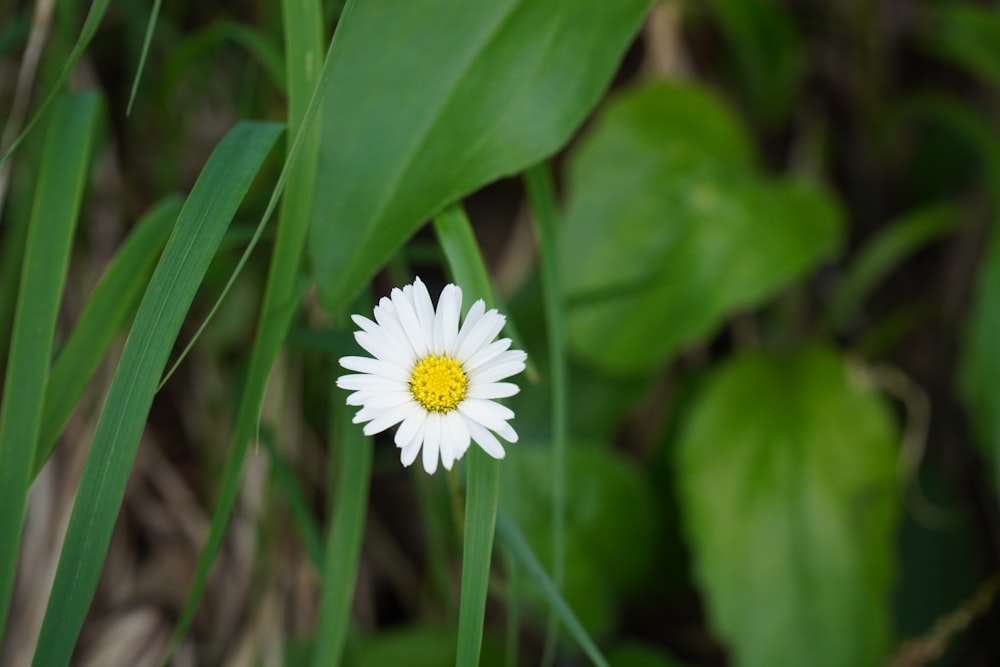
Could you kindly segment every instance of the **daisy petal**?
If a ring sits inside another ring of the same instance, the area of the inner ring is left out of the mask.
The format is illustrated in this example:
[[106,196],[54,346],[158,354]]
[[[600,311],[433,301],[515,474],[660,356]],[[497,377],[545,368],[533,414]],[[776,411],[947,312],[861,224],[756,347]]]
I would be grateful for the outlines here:
[[462,297],[462,292],[460,288],[452,284],[447,284],[439,297],[435,321],[433,351],[438,354],[452,354],[454,342],[457,336]]
[[476,383],[489,383],[504,379],[523,371],[525,367],[525,357],[519,355],[515,356],[515,352],[512,351],[504,354],[496,360],[477,369],[473,373]]
[[429,344],[433,341],[434,331],[435,310],[429,294],[425,285],[418,277],[413,284],[413,303],[424,339]]
[[407,371],[381,360],[364,357],[347,356],[339,359],[340,365],[346,369],[402,382],[406,382],[410,379]]
[[423,434],[421,433],[416,436],[402,448],[400,454],[401,462],[404,467],[409,467],[416,459],[420,451],[423,440]]
[[402,447],[408,443],[418,435],[422,435],[423,427],[427,417],[427,412],[421,409],[418,409],[401,423],[394,437],[394,442],[398,447]]
[[400,381],[368,374],[349,374],[340,376],[337,380],[337,386],[343,389],[349,390],[394,391],[407,389],[407,384]]
[[425,471],[429,474],[433,474],[437,468],[439,455],[440,430],[441,426],[439,413],[430,413],[426,422],[423,435],[423,443],[422,460]]
[[483,299],[479,299],[474,302],[466,316],[457,336],[455,343],[457,349],[461,346],[463,342],[468,336],[470,331],[482,317],[486,313],[485,302]]
[[495,359],[508,349],[512,342],[510,338],[504,338],[496,341],[480,349],[469,359],[463,363],[463,367],[468,371],[472,371]]
[[456,350],[455,355],[459,361],[465,362],[488,342],[493,340],[502,329],[506,319],[495,310],[490,310],[471,327],[461,344]]
[[403,420],[414,412],[420,409],[414,402],[409,402],[383,410],[379,410],[377,415],[364,426],[364,434],[370,436],[381,432]]
[[495,382],[493,383],[470,383],[466,396],[475,399],[491,399],[506,398],[514,395],[519,392],[519,386],[513,383],[501,382]]
[[469,447],[470,441],[470,436],[466,418],[456,411],[453,411],[444,416],[445,428],[451,432],[453,438],[455,459],[461,459]]
[[487,454],[496,459],[503,459],[505,456],[505,451],[503,446],[492,433],[480,424],[470,420],[466,422],[471,437]]
[[458,408],[462,413],[471,418],[494,430],[493,424],[501,421],[505,421],[514,417],[514,412],[505,406],[490,400],[468,398],[459,404]]
[[447,415],[442,415],[440,422],[441,426],[440,435],[440,454],[443,467],[447,470],[451,470],[456,458],[456,449],[453,434],[449,427]]
[[396,313],[403,330],[407,332],[410,345],[418,358],[425,356],[429,350],[428,342],[423,335],[422,329],[410,298],[401,290],[397,288],[392,290],[392,301],[396,309]]

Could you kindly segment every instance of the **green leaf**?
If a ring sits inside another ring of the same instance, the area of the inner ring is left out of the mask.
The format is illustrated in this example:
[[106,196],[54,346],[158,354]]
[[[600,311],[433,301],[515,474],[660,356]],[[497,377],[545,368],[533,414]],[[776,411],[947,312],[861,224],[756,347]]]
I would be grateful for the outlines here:
[[647,372],[661,364],[681,347],[711,333],[732,312],[757,305],[836,251],[840,228],[839,209],[829,197],[807,182],[768,180],[755,170],[744,133],[719,101],[705,91],[689,85],[652,83],[621,94],[610,104],[574,154],[569,165],[567,219],[563,249],[563,275],[570,306],[568,324],[571,348],[587,361],[607,371],[621,373]]
[[[591,635],[604,635],[612,629],[619,600],[633,590],[650,574],[655,561],[658,533],[655,517],[655,500],[648,483],[633,466],[605,450],[573,442],[567,449],[566,467],[567,497],[574,500],[567,504],[565,533],[566,567],[562,596]],[[539,510],[551,507],[555,490],[551,487],[551,454],[547,449],[519,446],[509,452],[500,502],[524,533],[528,542],[543,561],[551,560],[554,545],[550,513]]]
[[710,375],[685,424],[677,448],[677,475],[683,519],[712,624],[731,649],[736,663],[750,667],[873,665],[884,661],[889,639],[889,607],[898,509],[896,429],[882,400],[865,382],[861,372],[830,349],[815,348],[784,355],[753,353],[737,356]]
[[172,195],[161,202],[143,218],[122,245],[99,282],[61,351],[53,367],[47,384],[41,434],[35,458],[33,474],[37,474],[48,458],[79,399],[111,344],[135,313],[144,288],[184,201]]
[[466,2],[427,0],[414,3],[367,2],[359,6],[350,23],[342,25],[344,45],[324,101],[320,169],[336,186],[316,189],[310,249],[322,299],[331,310],[347,302],[424,221],[461,196],[501,176],[511,174],[547,156],[563,145],[602,93],[639,26],[650,0],[513,0]]
[[78,218],[97,128],[101,101],[96,94],[60,97],[55,105],[42,156],[26,243],[0,414],[0,600],[0,637],[3,633],[15,575],[21,530],[37,443],[42,426],[43,404],[60,302],[66,277],[71,245]]
[[141,302],[107,398],[91,446],[70,520],[33,662],[36,667],[57,667],[68,663],[95,590],[145,422],[170,351],[203,276],[228,225],[257,172],[283,129],[275,124],[244,122],[232,129],[214,151],[189,196]]

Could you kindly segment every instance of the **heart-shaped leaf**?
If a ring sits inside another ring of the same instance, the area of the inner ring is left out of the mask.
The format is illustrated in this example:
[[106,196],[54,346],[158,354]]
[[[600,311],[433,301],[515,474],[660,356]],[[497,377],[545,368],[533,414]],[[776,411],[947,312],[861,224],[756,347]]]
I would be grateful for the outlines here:
[[739,309],[756,305],[836,251],[841,221],[838,208],[823,192],[805,182],[767,179],[755,169],[746,137],[722,104],[702,89],[676,84],[656,83],[623,94],[610,105],[572,159],[569,175],[569,195],[564,244],[564,282],[570,304],[569,330],[572,349],[586,360],[609,371],[640,372],[656,367],[682,346],[710,333],[726,316]]
[[889,636],[889,602],[898,501],[894,426],[881,399],[837,353],[826,349],[812,349],[788,355],[745,354],[728,362],[708,379],[688,418],[677,448],[677,469],[682,515],[712,623],[732,650],[736,664],[752,667],[874,665],[883,662]]

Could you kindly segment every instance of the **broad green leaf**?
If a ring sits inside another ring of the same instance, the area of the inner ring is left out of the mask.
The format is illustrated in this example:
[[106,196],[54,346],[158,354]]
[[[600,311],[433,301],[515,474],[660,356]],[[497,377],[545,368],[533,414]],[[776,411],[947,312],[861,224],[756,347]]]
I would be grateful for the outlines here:
[[729,648],[736,664],[752,667],[874,665],[884,662],[890,637],[889,610],[898,508],[896,429],[885,404],[864,380],[862,372],[830,349],[814,348],[787,354],[748,353],[728,361],[708,378],[689,414],[678,441],[676,470],[682,514],[698,578],[713,626]]
[[711,333],[732,312],[757,305],[831,255],[837,249],[840,226],[839,208],[821,191],[805,182],[767,179],[755,170],[745,135],[719,101],[698,87],[655,82],[623,93],[610,104],[572,157],[569,169],[567,220],[563,250],[563,276],[570,305],[568,326],[571,348],[585,360],[610,372],[637,373],[655,368],[681,347]]
[[410,3],[368,2],[360,4],[350,23],[342,25],[344,44],[324,100],[320,171],[332,186],[317,188],[309,248],[323,301],[331,310],[346,303],[424,221],[465,194],[501,176],[511,174],[547,156],[564,144],[606,87],[647,8],[650,0],[512,0],[463,2],[422,0]]
[[[632,466],[605,450],[574,443],[566,451],[566,495],[571,501],[566,506],[565,546],[567,555],[563,596],[589,633],[596,635],[606,634],[611,629],[619,599],[633,590],[649,574],[655,562],[658,540],[653,493],[646,480]],[[551,454],[547,449],[519,446],[512,447],[507,460],[501,502],[524,533],[529,544],[544,562],[550,562],[553,551],[551,516],[548,510],[552,505]]]
[[38,180],[27,234],[22,271],[14,316],[9,359],[4,380],[0,413],[0,573],[0,638],[3,634],[15,576],[21,530],[38,439],[42,427],[43,407],[58,314],[68,267],[71,246],[78,219],[100,115],[101,100],[96,94],[61,96],[56,102],[37,174]]
[[161,374],[196,291],[226,229],[257,172],[283,129],[275,124],[243,122],[231,130],[213,152],[187,200],[142,299],[97,426],[67,530],[33,663],[37,667],[57,667],[68,664],[97,584],[131,468]]
[[76,404],[115,337],[119,335],[135,312],[144,288],[183,203],[180,198],[173,196],[165,199],[144,217],[122,245],[99,282],[56,360],[47,383],[41,431],[32,474],[37,474],[51,453]]

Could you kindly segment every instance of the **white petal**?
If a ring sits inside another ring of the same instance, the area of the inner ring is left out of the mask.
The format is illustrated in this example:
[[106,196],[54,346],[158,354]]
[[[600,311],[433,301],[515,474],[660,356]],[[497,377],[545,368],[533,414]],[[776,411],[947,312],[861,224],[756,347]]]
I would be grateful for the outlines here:
[[457,350],[461,345],[471,330],[482,317],[485,312],[485,303],[483,299],[479,299],[474,302],[466,316],[457,336],[455,343]]
[[428,353],[430,341],[426,340],[411,301],[403,291],[397,288],[392,290],[392,300],[400,323],[417,358],[423,357]]
[[425,339],[429,344],[433,343],[434,329],[435,312],[433,304],[427,289],[423,282],[417,277],[414,282],[412,288],[412,301]]
[[411,441],[415,437],[419,435],[422,440],[423,434],[423,427],[427,416],[427,412],[421,409],[408,416],[400,425],[395,434],[394,441],[398,447],[402,447]]
[[476,399],[491,399],[506,398],[517,394],[520,390],[519,386],[513,383],[500,382],[486,383],[480,383],[470,382],[467,392],[466,397]]
[[503,459],[505,456],[505,451],[503,447],[496,437],[485,428],[479,424],[467,419],[466,424],[469,430],[471,438],[489,455],[496,459]]
[[485,346],[473,354],[469,360],[463,363],[463,367],[468,371],[471,371],[495,359],[509,348],[512,341],[508,338],[504,338],[493,342]]
[[422,457],[423,464],[425,471],[429,474],[433,474],[437,468],[439,455],[440,430],[441,426],[439,413],[429,413],[425,426]]
[[371,409],[385,409],[413,401],[415,406],[417,405],[409,391],[359,391],[350,395],[347,400],[347,405],[364,405],[364,407]]
[[452,355],[454,342],[457,336],[459,319],[461,309],[462,293],[461,288],[453,284],[447,284],[439,297],[435,321],[433,349],[435,353]]
[[352,390],[391,391],[397,391],[408,390],[407,383],[387,378],[366,374],[345,374],[337,378],[337,386],[343,389]]
[[475,323],[456,351],[456,358],[461,362],[465,362],[484,346],[495,338],[502,329],[506,319],[495,310],[491,310]]
[[400,454],[401,462],[404,467],[409,467],[416,459],[420,451],[423,440],[423,433],[418,433],[414,438],[403,447]]
[[471,374],[477,383],[486,383],[495,382],[524,371],[526,355],[524,353],[516,354],[520,351],[512,351],[506,353],[499,358],[477,369]]
[[498,430],[492,425],[498,422],[505,421],[514,417],[514,412],[505,406],[490,400],[484,400],[471,398],[467,398],[458,405],[459,411],[471,418],[494,430]]
[[449,426],[447,415],[442,415],[440,421],[441,426],[440,435],[440,455],[443,466],[447,470],[451,470],[456,458],[455,449],[456,451],[454,436]]
[[377,334],[363,331],[356,331],[354,336],[359,345],[375,357],[408,371],[415,361],[412,352],[407,353],[381,332]]
[[408,372],[387,362],[381,360],[364,357],[348,356],[339,359],[340,365],[346,369],[401,382],[408,382],[409,378]]
[[415,402],[408,402],[384,410],[367,424],[365,425],[364,430],[365,435],[373,435],[383,431],[405,419],[416,411],[421,409]]
[[445,425],[445,429],[451,431],[454,448],[454,455],[456,460],[461,459],[469,447],[470,441],[470,436],[467,424],[467,419],[456,411],[451,411],[445,415],[444,421]]
[[376,320],[382,329],[401,349],[413,351],[410,341],[400,322],[394,305],[388,297],[382,297],[378,305],[373,310]]

